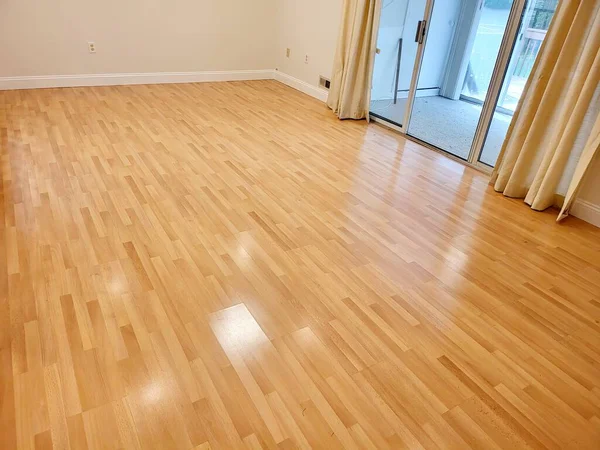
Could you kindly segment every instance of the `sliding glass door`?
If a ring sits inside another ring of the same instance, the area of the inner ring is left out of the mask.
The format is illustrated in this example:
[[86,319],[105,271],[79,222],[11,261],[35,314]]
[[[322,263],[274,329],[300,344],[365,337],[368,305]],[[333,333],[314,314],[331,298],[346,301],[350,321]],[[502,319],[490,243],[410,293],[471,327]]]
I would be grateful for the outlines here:
[[374,64],[370,111],[371,115],[382,118],[399,127],[404,127],[406,109],[410,87],[418,51],[418,44],[415,40],[418,24],[424,22],[427,0],[383,0],[379,27],[376,56]]
[[558,0],[384,0],[382,9],[373,81],[371,111],[372,115],[400,127],[401,132],[468,162],[485,168],[494,165],[514,112],[554,12]]
[[524,89],[526,83],[545,37],[559,0],[532,0],[527,2],[522,14],[518,33],[513,45],[508,62],[503,73],[501,88],[496,97],[489,100],[495,105],[493,115],[489,123],[481,152],[478,157],[478,161],[488,166],[494,166],[499,154],[510,123]]
[[418,85],[426,84],[434,88],[424,96],[417,95],[414,100],[410,122],[407,130],[408,134],[464,160],[468,160],[482,112],[482,106],[488,93],[496,62],[508,22],[513,0],[502,1],[492,0],[446,0],[434,2],[423,59],[419,73]]

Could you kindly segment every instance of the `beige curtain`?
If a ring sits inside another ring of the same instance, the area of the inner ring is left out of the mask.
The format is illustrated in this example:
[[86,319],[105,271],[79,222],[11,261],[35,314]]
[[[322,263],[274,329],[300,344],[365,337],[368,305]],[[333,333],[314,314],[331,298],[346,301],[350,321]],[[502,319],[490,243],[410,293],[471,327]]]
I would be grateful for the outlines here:
[[343,11],[330,89],[327,104],[341,119],[359,119],[368,118],[371,81],[377,36],[378,18],[381,7],[381,0],[344,0]]
[[[598,149],[600,128],[597,117],[586,117],[600,81],[600,0],[561,0],[559,5],[510,126],[492,178],[495,189],[507,196],[522,198],[535,210],[543,210],[553,205],[564,206],[559,219],[565,216]],[[584,125],[584,117],[587,123],[595,124],[582,150],[578,137]],[[557,189],[566,176],[569,187],[563,203],[563,194]],[[574,172],[570,169],[573,158],[580,157]]]

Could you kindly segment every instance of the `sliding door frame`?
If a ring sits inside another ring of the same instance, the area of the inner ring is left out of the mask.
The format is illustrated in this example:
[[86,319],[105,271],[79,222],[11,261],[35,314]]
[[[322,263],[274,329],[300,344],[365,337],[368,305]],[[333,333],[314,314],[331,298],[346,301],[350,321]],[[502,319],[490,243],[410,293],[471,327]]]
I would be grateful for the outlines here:
[[[418,81],[423,59],[425,46],[427,41],[427,36],[429,32],[429,28],[435,0],[427,0],[426,2],[424,14],[425,28],[425,35],[417,47],[417,52],[413,69],[405,111],[403,122],[403,133],[407,134],[409,124],[417,89]],[[420,32],[417,29],[417,34]]]
[[489,174],[493,168],[483,162],[479,161],[495,109],[496,103],[500,94],[508,66],[521,24],[523,14],[529,0],[514,0],[509,15],[506,29],[504,33],[486,96],[468,157],[466,160],[456,156],[447,151],[412,136],[407,133],[411,118],[416,91],[429,31],[435,0],[426,0],[424,18],[426,25],[424,40],[418,44],[404,117],[402,125],[391,123],[383,117],[372,115],[372,120],[405,135],[408,139],[419,143],[431,149],[442,153],[455,160]]
[[[418,80],[418,75],[421,66],[426,39],[426,35],[422,42],[418,44],[410,82],[406,106],[402,122],[401,124],[392,121],[376,113],[369,113],[369,118],[375,122],[380,123],[389,128],[399,132],[407,136],[408,121],[412,111],[413,102],[416,95],[416,87]],[[426,0],[425,8],[423,18],[426,24],[425,33],[427,34],[429,26],[434,0]],[[376,26],[378,31],[381,19],[381,15],[383,7],[383,0],[380,4],[380,10],[377,16]],[[371,72],[371,81],[373,78],[372,74],[375,67],[376,49],[374,49],[373,63],[370,68]]]
[[501,44],[492,75],[489,87],[482,107],[482,111],[472,144],[468,159],[468,163],[483,170],[491,171],[494,168],[484,163],[479,160],[482,152],[496,107],[496,104],[499,97],[511,57],[521,24],[524,11],[528,0],[515,0],[510,11],[506,29]]

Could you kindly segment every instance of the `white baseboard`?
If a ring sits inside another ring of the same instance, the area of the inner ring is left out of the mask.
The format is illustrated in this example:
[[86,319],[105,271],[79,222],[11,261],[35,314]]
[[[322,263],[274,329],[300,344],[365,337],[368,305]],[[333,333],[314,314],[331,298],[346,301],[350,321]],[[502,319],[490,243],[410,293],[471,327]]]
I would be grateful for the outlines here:
[[70,75],[27,76],[19,77],[0,77],[0,90],[28,89],[62,87],[97,86],[147,84],[183,83],[198,82],[236,81],[274,79],[274,70],[268,70],[247,70],[225,71],[188,72],[129,73],[92,74]]
[[588,202],[584,200],[575,200],[575,202],[571,208],[570,215],[577,217],[600,228],[600,206],[593,203]]
[[274,79],[293,88],[309,95],[323,102],[326,102],[328,94],[327,90],[323,89],[305,82],[301,80],[286,74],[275,69],[274,74]]
[[[426,89],[418,89],[415,96],[419,97],[440,96],[440,88],[428,88]],[[408,91],[398,91],[398,95],[397,98],[402,99],[408,98]],[[372,99],[372,101],[387,100],[393,100],[393,96],[388,96],[382,97],[376,99]]]
[[202,72],[168,72],[146,73],[119,73],[97,74],[56,75],[10,77],[0,77],[0,90],[9,90],[66,87],[101,86],[147,84],[185,83],[202,82],[240,81],[274,79],[324,102],[327,100],[328,91],[276,70],[261,70],[212,71]]
[[575,201],[575,202],[571,208],[569,214],[579,218],[600,228],[600,206],[580,199]]
[[101,86],[122,85],[206,82],[239,81],[274,79],[324,102],[327,100],[328,91],[276,70],[261,70],[212,71],[202,72],[168,72],[146,73],[119,73],[97,74],[56,75],[10,77],[0,77],[0,90],[9,90],[66,87]]
[[[420,97],[439,96],[440,94],[440,89],[438,88],[428,88],[426,89],[417,89],[415,95],[415,97]],[[398,94],[398,98],[408,98],[408,91],[400,91]]]

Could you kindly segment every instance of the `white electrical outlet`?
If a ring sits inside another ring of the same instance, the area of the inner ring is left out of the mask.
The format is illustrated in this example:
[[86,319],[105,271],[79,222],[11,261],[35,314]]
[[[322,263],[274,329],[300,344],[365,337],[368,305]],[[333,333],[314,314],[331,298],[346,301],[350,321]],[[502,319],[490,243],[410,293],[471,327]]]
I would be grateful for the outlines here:
[[291,54],[291,50],[292,49],[288,48],[286,50],[286,57],[289,58]]
[[305,64],[308,64],[309,62],[309,55],[305,55],[305,59],[304,60]]
[[88,47],[89,53],[96,53],[96,49],[95,44],[94,42],[88,42]]

